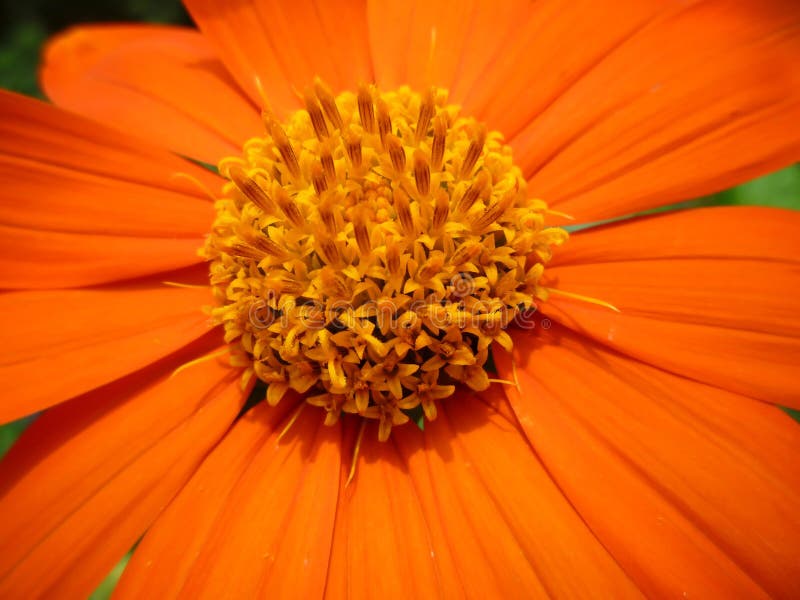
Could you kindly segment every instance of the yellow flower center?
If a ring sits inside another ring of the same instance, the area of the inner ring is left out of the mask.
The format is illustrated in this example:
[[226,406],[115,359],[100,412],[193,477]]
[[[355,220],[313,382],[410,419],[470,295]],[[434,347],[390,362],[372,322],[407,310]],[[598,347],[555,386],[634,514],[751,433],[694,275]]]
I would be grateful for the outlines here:
[[266,136],[248,140],[241,156],[222,160],[219,172],[229,180],[216,204],[217,217],[203,254],[210,262],[210,277],[218,305],[212,309],[213,318],[224,326],[226,342],[239,344],[249,370],[267,384],[267,402],[276,405],[290,388],[305,395],[307,403],[324,408],[329,425],[345,412],[379,420],[379,439],[386,440],[392,428],[420,412],[434,420],[438,402],[452,395],[459,383],[480,391],[490,384],[485,368],[492,343],[511,349],[507,327],[546,297],[538,283],[553,247],[568,238],[564,229],[544,227],[545,202],[527,197],[526,182],[501,137],[447,103],[445,92],[433,90],[420,95],[404,87],[384,94],[366,86],[334,97],[320,81],[305,94],[306,109],[295,112],[284,125],[265,113]]

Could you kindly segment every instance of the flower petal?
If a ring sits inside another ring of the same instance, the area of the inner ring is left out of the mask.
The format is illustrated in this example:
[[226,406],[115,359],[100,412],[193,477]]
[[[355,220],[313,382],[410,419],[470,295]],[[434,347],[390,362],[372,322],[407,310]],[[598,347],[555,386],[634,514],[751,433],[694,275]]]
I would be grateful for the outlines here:
[[685,379],[621,356],[556,325],[550,332],[518,332],[515,338],[514,367],[506,354],[496,356],[500,376],[517,379],[520,387],[506,386],[506,392],[523,428],[544,465],[595,534],[648,597],[798,597],[800,572],[796,558],[800,549],[800,470],[796,458],[800,443],[800,427],[775,407]]
[[[0,248],[5,265],[0,283],[3,287],[51,287],[85,285],[137,277],[198,263],[197,249],[213,218],[213,208],[196,186],[218,186],[219,178],[193,164],[38,101],[0,91],[0,175],[4,183],[0,192],[0,226],[4,232]],[[174,177],[179,171],[197,182],[193,183]]]
[[[373,427],[364,432],[354,482],[341,491],[328,584],[328,597],[433,597],[465,595],[479,597],[545,597],[556,592],[562,596],[639,597],[639,593],[570,506],[539,463],[518,429],[489,406],[470,394],[459,394],[443,403],[437,421],[426,424],[424,434],[409,426],[394,428],[389,443],[379,443]],[[500,388],[490,388],[485,395],[502,395]]]
[[257,108],[249,102],[231,78],[209,44],[198,32],[188,29],[150,25],[78,26],[55,37],[46,47],[41,74],[42,87],[50,98],[59,105],[184,155],[216,164],[223,157],[240,153],[243,142],[263,131]]
[[[222,363],[209,362],[170,377],[170,373],[180,363],[175,360],[117,382],[46,412],[32,424],[0,465],[0,594],[7,598],[58,597],[87,597],[112,567],[133,544],[182,485],[232,422],[244,401],[237,371]],[[193,358],[185,352],[180,361]]]
[[400,3],[387,0],[372,0],[368,6],[369,35],[376,80],[381,89],[393,89],[406,84],[420,92],[433,85],[449,89],[451,100],[460,104],[468,91],[491,66],[510,36],[498,35],[510,30],[528,18],[531,3],[521,0],[490,3],[473,0],[458,2],[430,2],[414,0]]
[[[800,160],[800,79],[795,61],[800,52],[800,13],[792,0],[683,3],[664,3],[657,18],[651,18],[602,54],[593,54],[591,65],[578,78],[555,69],[570,84],[512,139],[517,161],[530,176],[531,190],[559,210],[585,222],[629,213],[715,192]],[[627,24],[628,3],[614,3],[614,8],[597,6],[607,14],[594,25],[599,33],[619,18]],[[570,45],[571,40],[560,40],[559,48]],[[526,70],[538,74],[536,67],[526,64]]]
[[220,4],[214,0],[187,0],[185,4],[201,31],[218,49],[221,57],[238,82],[259,106],[267,101],[273,110],[281,112],[301,107],[299,94],[319,76],[336,90],[354,89],[359,82],[373,79],[366,30],[366,7],[364,1],[354,2],[334,1],[322,3],[311,0],[299,0],[287,3],[279,0],[261,0]]
[[800,407],[796,373],[800,346],[800,238],[800,212],[756,207],[725,207],[672,213],[579,232],[559,251],[553,267],[547,269],[545,285],[602,300],[616,306],[622,312],[554,295],[541,309],[549,317],[626,354],[670,371],[748,396],[780,404]]
[[150,282],[113,289],[15,292],[0,294],[0,314],[3,322],[0,331],[0,379],[4,380],[5,398],[0,405],[0,422],[7,422],[46,408],[115,380],[155,362],[200,337],[209,330],[208,318],[201,309],[212,301],[209,289],[168,288],[162,284]]
[[279,407],[269,407],[263,402],[240,420],[221,444],[209,457],[137,548],[117,591],[121,598],[140,598],[150,593],[158,597],[322,597],[333,527],[340,467],[340,433],[338,427],[324,427],[318,411],[305,410],[292,425],[287,435],[279,442],[278,437],[285,424],[286,408],[293,407],[286,397]]

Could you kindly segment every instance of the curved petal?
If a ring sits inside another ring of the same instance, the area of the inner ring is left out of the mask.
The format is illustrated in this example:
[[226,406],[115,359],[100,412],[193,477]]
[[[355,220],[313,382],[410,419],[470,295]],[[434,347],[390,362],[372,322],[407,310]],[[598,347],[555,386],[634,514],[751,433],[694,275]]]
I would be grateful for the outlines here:
[[[517,35],[501,35],[525,22],[531,12],[531,3],[523,0],[489,3],[478,0],[431,2],[420,0],[399,3],[388,0],[373,0],[368,3],[368,15],[370,46],[374,64],[376,82],[383,89],[395,89],[406,84],[419,92],[433,85],[450,90],[450,99],[459,105],[485,71],[490,69],[511,37],[517,39]],[[472,114],[473,104],[466,109]]]
[[[661,3],[660,15],[650,17],[612,47],[592,57],[591,65],[576,80],[571,72],[561,78],[571,82],[511,141],[519,164],[530,177],[531,190],[558,209],[584,222],[622,215],[718,191],[800,160],[800,134],[796,124],[800,118],[800,78],[795,61],[800,52],[800,13],[792,0],[719,2]],[[617,18],[628,24],[626,2],[602,7],[608,16],[592,24],[599,32]]]
[[800,549],[800,469],[796,459],[800,443],[800,427],[775,407],[691,381],[625,358],[558,326],[549,331],[517,332],[512,364],[508,354],[495,356],[501,377],[516,378],[520,387],[506,386],[506,392],[529,440],[551,475],[602,543],[649,597],[797,597],[800,571],[796,558]]
[[117,593],[122,598],[140,598],[152,593],[156,597],[216,598],[223,597],[321,597],[332,536],[339,478],[341,444],[339,427],[324,427],[318,411],[304,411],[291,426],[285,437],[280,439],[279,434],[286,425],[286,409],[292,407],[287,398],[276,408],[261,404],[240,420],[221,444],[208,458],[138,547],[120,583]]
[[238,88],[209,44],[198,32],[188,29],[150,25],[78,26],[55,37],[46,47],[40,76],[43,89],[56,104],[181,154],[215,164],[223,157],[240,154],[243,143],[264,130],[258,112]]
[[212,302],[209,288],[169,288],[156,282],[109,289],[15,292],[0,294],[0,313],[2,320],[0,331],[0,378],[4,383],[4,399],[0,406],[0,422],[7,422],[46,408],[115,380],[157,361],[200,337],[209,330],[208,318],[201,309]]
[[[196,251],[213,220],[213,205],[204,199],[199,186],[218,187],[219,178],[193,164],[51,106],[16,94],[0,92],[0,200],[0,225],[4,233],[0,247],[3,265],[0,286],[8,288],[77,286],[132,278],[200,263]],[[175,177],[179,172],[195,182]]]
[[800,392],[797,387],[797,358],[800,354],[800,239],[800,212],[756,207],[729,207],[685,211],[620,223],[575,234],[546,271],[545,285],[609,302],[622,312],[555,295],[541,307],[545,315],[628,355],[682,375],[751,397],[800,408]]
[[185,353],[171,362],[124,379],[46,412],[23,435],[0,466],[0,596],[11,598],[56,597],[87,597],[118,560],[127,551],[189,477],[211,447],[222,437],[244,402],[238,372],[226,364],[210,362],[171,376],[172,369],[193,356]]
[[301,92],[319,76],[336,90],[355,89],[359,82],[372,80],[372,70],[367,38],[365,1],[349,2],[344,1],[318,2],[311,0],[284,2],[277,0],[234,0],[222,4],[213,0],[187,0],[185,4],[201,31],[217,48],[222,59],[238,82],[259,106],[266,101],[273,110],[280,112],[300,108]]
[[[394,428],[390,442],[378,443],[375,427],[368,427],[363,436],[354,481],[341,491],[328,580],[327,597],[488,597],[639,597],[638,591],[601,546],[549,478],[515,425],[474,396],[462,394],[446,400],[435,423],[426,423],[424,434],[410,426]],[[489,396],[503,394],[496,387],[486,392]],[[363,573],[380,573],[380,577],[364,577]]]

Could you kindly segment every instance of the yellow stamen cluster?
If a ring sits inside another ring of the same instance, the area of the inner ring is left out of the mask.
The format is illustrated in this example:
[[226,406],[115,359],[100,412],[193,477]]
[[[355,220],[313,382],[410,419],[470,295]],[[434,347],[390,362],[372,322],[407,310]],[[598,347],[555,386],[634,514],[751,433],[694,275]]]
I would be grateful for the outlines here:
[[379,420],[379,439],[387,439],[393,426],[409,421],[408,413],[420,407],[429,421],[435,418],[437,402],[453,394],[459,382],[479,391],[490,385],[485,367],[491,343],[512,347],[506,327],[546,295],[538,283],[553,246],[566,240],[566,231],[544,227],[545,202],[527,198],[525,181],[500,136],[470,118],[461,117],[440,90],[417,94],[406,88],[384,94],[368,86],[335,97],[320,81],[305,93],[306,109],[295,112],[284,126],[265,113],[266,136],[248,140],[242,156],[221,161],[220,172],[230,180],[216,204],[217,218],[203,254],[210,262],[211,280],[218,304],[211,313],[224,326],[226,342],[238,342],[246,354],[250,371],[268,384],[266,401],[276,405],[290,388],[306,395],[306,402],[326,409],[326,423],[335,423],[343,411]]

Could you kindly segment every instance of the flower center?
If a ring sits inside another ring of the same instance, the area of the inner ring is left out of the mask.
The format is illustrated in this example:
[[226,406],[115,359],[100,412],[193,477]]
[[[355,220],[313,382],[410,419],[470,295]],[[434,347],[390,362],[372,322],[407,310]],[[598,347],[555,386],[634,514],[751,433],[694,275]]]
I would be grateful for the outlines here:
[[387,439],[393,427],[422,412],[429,421],[436,417],[437,403],[453,394],[458,383],[479,391],[489,386],[486,364],[492,343],[511,349],[512,341],[505,329],[547,295],[538,283],[553,247],[567,239],[565,230],[544,227],[545,202],[527,197],[526,182],[501,137],[447,103],[445,92],[433,90],[420,95],[405,87],[384,94],[366,86],[334,97],[320,81],[305,94],[306,110],[297,111],[283,125],[265,113],[266,136],[249,139],[241,156],[221,160],[219,172],[229,180],[216,204],[217,218],[202,254],[210,261],[210,277],[218,305],[212,309],[213,318],[225,328],[225,340],[240,345],[249,370],[267,384],[267,402],[277,404],[289,389],[305,394],[307,403],[324,408],[329,425],[344,412],[379,420],[379,439]]

